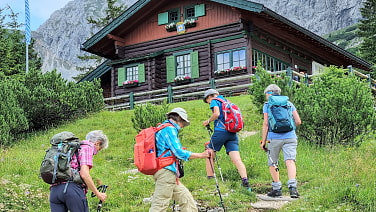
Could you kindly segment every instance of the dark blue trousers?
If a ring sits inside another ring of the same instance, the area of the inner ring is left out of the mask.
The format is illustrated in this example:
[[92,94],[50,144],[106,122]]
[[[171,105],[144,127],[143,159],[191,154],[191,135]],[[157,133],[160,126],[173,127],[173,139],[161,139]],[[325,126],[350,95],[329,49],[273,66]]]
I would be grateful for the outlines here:
[[71,182],[67,184],[65,183],[54,186],[51,187],[50,192],[50,206],[51,212],[67,212],[68,210],[71,212],[89,212],[88,203],[83,189],[81,185]]

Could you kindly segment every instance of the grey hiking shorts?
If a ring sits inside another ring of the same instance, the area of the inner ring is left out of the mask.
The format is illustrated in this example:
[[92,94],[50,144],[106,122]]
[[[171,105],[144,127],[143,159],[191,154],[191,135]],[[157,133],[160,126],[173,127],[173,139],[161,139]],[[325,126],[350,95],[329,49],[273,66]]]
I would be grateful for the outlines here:
[[268,145],[268,165],[271,166],[278,165],[279,154],[281,150],[283,151],[284,159],[284,161],[289,160],[296,160],[297,148],[297,139],[295,138],[291,138],[289,139],[271,139],[269,144]]

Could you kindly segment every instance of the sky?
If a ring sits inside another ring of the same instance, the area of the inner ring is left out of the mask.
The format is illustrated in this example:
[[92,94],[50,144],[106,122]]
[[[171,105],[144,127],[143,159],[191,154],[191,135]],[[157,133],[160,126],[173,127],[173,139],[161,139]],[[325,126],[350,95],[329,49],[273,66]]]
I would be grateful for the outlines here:
[[[32,31],[34,31],[49,18],[52,13],[57,10],[65,6],[68,2],[73,0],[29,0],[30,16],[30,27]],[[16,13],[18,13],[18,23],[25,24],[25,0],[0,0],[0,8],[5,8],[8,4],[12,10]]]

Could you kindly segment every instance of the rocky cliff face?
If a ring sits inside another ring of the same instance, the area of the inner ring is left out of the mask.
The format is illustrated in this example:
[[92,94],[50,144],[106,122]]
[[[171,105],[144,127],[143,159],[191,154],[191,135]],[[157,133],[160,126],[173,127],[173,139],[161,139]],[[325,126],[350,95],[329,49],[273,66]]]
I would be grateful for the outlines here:
[[[81,50],[80,46],[90,37],[96,33],[99,29],[95,28],[87,21],[88,17],[103,17],[105,8],[107,7],[106,0],[74,0],[69,2],[66,6],[61,9],[54,12],[49,19],[38,28],[37,31],[32,33],[32,37],[36,40],[34,47],[36,51],[42,59],[43,64],[42,71],[45,72],[55,69],[62,74],[63,78],[70,80],[77,75],[81,73],[75,67],[86,67],[95,65],[93,61],[84,61],[79,59],[78,56],[89,55],[86,52]],[[119,0],[119,2],[130,6],[137,0]]]
[[364,0],[266,0],[251,0],[263,4],[268,8],[285,17],[299,25],[319,35],[323,35],[342,28],[358,23],[361,18],[360,9],[363,5]]
[[[45,72],[55,69],[62,74],[62,78],[70,80],[81,72],[76,71],[76,67],[84,67],[95,64],[92,62],[85,62],[77,58],[78,55],[84,55],[88,53],[80,50],[80,45],[100,29],[95,28],[87,22],[87,17],[98,17],[103,16],[106,5],[106,0],[72,0],[63,8],[54,12],[49,19],[34,32],[31,36],[36,40],[34,48],[42,59],[43,65],[42,70]],[[268,8],[285,17],[299,25],[319,35],[325,34],[351,25],[358,22],[361,18],[360,9],[364,0],[267,0],[251,0],[263,4]],[[138,0],[119,0],[120,3],[130,6]]]

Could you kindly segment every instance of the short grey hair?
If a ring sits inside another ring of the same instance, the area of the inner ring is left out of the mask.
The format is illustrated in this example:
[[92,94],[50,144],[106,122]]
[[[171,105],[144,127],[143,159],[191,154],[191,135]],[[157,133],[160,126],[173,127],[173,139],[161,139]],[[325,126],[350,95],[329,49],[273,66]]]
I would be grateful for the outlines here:
[[268,92],[272,92],[272,95],[279,95],[281,94],[281,90],[278,85],[274,84],[270,84],[269,87],[268,85],[264,91],[264,95],[265,94]]
[[108,148],[108,139],[106,135],[104,134],[102,130],[96,130],[89,132],[86,136],[86,140],[91,141],[89,142],[94,143],[98,141],[101,141],[101,147],[104,149]]

